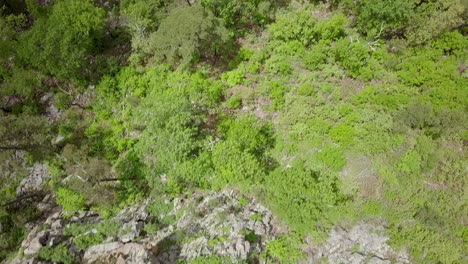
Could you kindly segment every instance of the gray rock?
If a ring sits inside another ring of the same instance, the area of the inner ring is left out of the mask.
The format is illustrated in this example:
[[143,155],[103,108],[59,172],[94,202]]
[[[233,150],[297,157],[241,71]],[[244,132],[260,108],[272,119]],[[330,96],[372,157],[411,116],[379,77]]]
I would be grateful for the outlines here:
[[88,248],[84,254],[82,262],[83,264],[96,262],[101,258],[108,255],[113,251],[122,246],[122,243],[118,242],[114,242],[110,243],[102,244],[92,246]]
[[208,256],[212,254],[208,245],[208,239],[204,237],[200,237],[195,240],[190,242],[183,245],[182,248],[180,255],[181,256],[187,259],[191,259],[202,256]]
[[50,173],[45,165],[40,163],[36,163],[31,167],[29,175],[21,181],[21,182],[17,188],[16,193],[17,196],[20,196],[32,191],[36,191],[40,190],[40,185],[46,182],[51,177]]
[[378,264],[389,264],[397,261],[402,264],[406,263],[410,263],[408,254],[405,251],[397,252],[390,247],[387,242],[389,238],[384,235],[385,228],[380,223],[362,223],[351,227],[349,230],[340,227],[336,227],[332,230],[326,243],[320,246],[313,246],[311,241],[309,241],[309,246],[306,250],[308,254],[308,259],[300,263],[321,263],[320,259],[326,258],[330,264],[338,263],[361,264],[367,263]]
[[155,258],[144,246],[140,244],[134,243],[123,244],[118,242],[113,242],[115,243],[110,243],[97,245],[90,247],[85,253],[81,264],[94,263],[100,261],[104,262],[108,261],[115,260],[114,264],[115,263],[137,264],[146,263],[155,263]]
[[37,254],[40,249],[48,244],[50,232],[48,230],[44,230],[37,233],[33,233],[28,236],[29,240],[26,240],[22,246],[26,249],[24,249],[24,254],[27,255]]

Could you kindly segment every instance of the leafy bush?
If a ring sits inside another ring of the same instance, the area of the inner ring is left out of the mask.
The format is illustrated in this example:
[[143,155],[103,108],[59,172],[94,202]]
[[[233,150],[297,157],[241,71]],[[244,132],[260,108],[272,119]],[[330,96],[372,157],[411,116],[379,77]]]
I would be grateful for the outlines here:
[[243,1],[239,0],[202,0],[201,4],[212,11],[217,17],[221,18],[225,26],[232,29],[238,29],[250,27],[254,24],[258,23],[262,24],[268,22],[271,18],[275,5],[268,1],[248,0]]
[[99,233],[92,233],[81,235],[77,237],[74,238],[73,241],[79,249],[85,250],[90,247],[90,246],[95,245],[102,243],[105,239],[106,238],[103,234],[98,232]]
[[41,248],[38,253],[38,257],[41,259],[51,261],[55,263],[70,264],[76,263],[76,261],[70,254],[68,249],[65,245],[61,244],[62,245],[54,246],[56,247],[46,246]]
[[312,16],[311,10],[305,8],[299,11],[283,14],[277,17],[276,22],[270,25],[270,32],[274,38],[284,41],[298,40],[305,45],[311,44],[316,38],[315,26],[317,22],[316,18]]
[[319,43],[311,47],[309,51],[305,53],[305,55],[303,59],[304,63],[310,71],[311,70],[315,70],[321,67],[321,65],[325,63],[329,57],[331,49],[330,48],[325,42],[319,42]]
[[371,36],[375,36],[380,33],[381,29],[385,33],[398,32],[408,21],[413,14],[413,9],[415,6],[415,1],[399,0],[366,0],[362,1],[359,1],[356,8],[357,18],[357,27],[363,32]]
[[225,53],[226,49],[229,43],[230,39],[228,32],[219,19],[214,16],[212,12],[199,5],[184,7],[177,7],[171,10],[167,17],[162,20],[158,30],[150,35],[148,44],[144,49],[145,53],[155,55],[157,59],[161,60],[165,59],[169,63],[173,65],[180,65],[183,67],[189,66],[192,62],[196,62],[201,56],[212,56]]
[[303,257],[303,254],[299,248],[301,243],[297,237],[291,236],[283,236],[273,240],[269,241],[266,248],[265,252],[261,257],[267,261],[272,261],[275,263],[295,263]]
[[403,157],[398,167],[401,172],[408,174],[417,174],[420,172],[421,162],[421,158],[419,154],[415,151],[408,151]]
[[254,116],[245,116],[232,120],[228,119],[220,123],[219,127],[219,131],[226,141],[231,143],[236,146],[242,151],[245,151],[253,154],[259,158],[267,149],[271,147],[273,143],[271,126],[270,125],[259,120]]
[[285,102],[285,94],[287,90],[286,86],[279,82],[270,82],[269,85],[268,89],[269,97],[270,97],[273,110],[279,110],[283,109]]
[[263,179],[264,175],[264,169],[262,165],[254,155],[246,151],[242,151],[237,144],[228,141],[219,143],[213,148],[213,162],[215,178],[213,179],[212,186],[213,188],[218,190],[228,185],[235,184],[243,185],[257,183]]
[[158,217],[162,215],[166,215],[171,212],[173,208],[173,203],[171,202],[167,203],[163,200],[165,199],[157,199],[148,205],[146,209],[149,214],[153,216],[157,216]]
[[465,47],[468,45],[468,39],[466,38],[460,33],[456,31],[448,32],[443,34],[437,38],[431,41],[431,45],[434,49],[442,51],[445,54],[450,55],[452,54],[457,56],[461,56],[466,53]]
[[330,137],[336,142],[338,142],[345,146],[352,144],[355,134],[354,129],[351,127],[347,125],[343,124],[339,124],[339,125],[333,127],[330,131]]
[[239,108],[241,104],[241,100],[240,97],[236,96],[234,96],[228,99],[230,100],[227,101],[227,105],[229,109],[235,109]]
[[316,26],[316,30],[319,35],[321,40],[330,41],[334,41],[340,38],[345,36],[345,30],[344,26],[348,23],[347,17],[345,15],[341,14],[336,14],[338,15],[335,15],[329,19],[319,23]]
[[300,95],[311,96],[315,94],[317,92],[315,88],[311,84],[307,83],[302,83],[304,84],[301,84],[298,90],[298,94]]
[[274,74],[288,75],[292,72],[291,61],[289,57],[275,54],[276,55],[271,56],[265,63],[265,68],[269,73]]
[[425,43],[431,39],[436,37],[443,33],[444,33],[463,24],[465,8],[465,3],[460,0],[440,0],[438,1],[432,1],[420,3],[415,11],[407,28],[405,36],[412,43],[416,45]]
[[336,175],[325,172],[320,172],[305,168],[299,162],[291,167],[283,170],[278,168],[269,175],[266,179],[265,185],[267,200],[271,205],[274,212],[282,218],[293,230],[304,234],[311,233],[318,236],[327,232],[333,224],[332,214],[336,207],[345,204],[346,199],[339,189],[339,182]]
[[335,57],[337,61],[342,67],[348,71],[352,77],[356,78],[360,78],[365,80],[369,80],[373,78],[378,76],[379,71],[383,68],[380,66],[378,57],[373,56],[374,52],[366,45],[358,41],[352,41],[347,38],[344,38],[337,41],[335,49],[336,53]]
[[77,193],[65,188],[59,188],[57,192],[56,191],[56,196],[57,204],[61,205],[65,211],[69,211],[72,212],[85,209],[86,207],[85,199],[81,194]]
[[226,81],[226,83],[230,86],[234,86],[238,84],[240,84],[244,82],[244,69],[241,67],[238,68],[238,69],[224,73],[222,76],[222,79]]
[[321,161],[329,167],[337,171],[339,171],[343,168],[346,163],[343,150],[339,148],[332,145],[326,145],[320,152],[317,156],[320,161]]
[[87,62],[86,53],[95,51],[99,44],[99,40],[102,39],[105,19],[105,13],[102,9],[95,7],[90,0],[82,1],[78,0],[60,1],[53,7],[51,15],[45,18],[40,18],[36,21],[31,29],[21,36],[20,41],[19,55],[26,63],[30,63],[35,67],[44,71],[44,73],[50,73],[62,77],[78,77],[76,73],[84,67]]

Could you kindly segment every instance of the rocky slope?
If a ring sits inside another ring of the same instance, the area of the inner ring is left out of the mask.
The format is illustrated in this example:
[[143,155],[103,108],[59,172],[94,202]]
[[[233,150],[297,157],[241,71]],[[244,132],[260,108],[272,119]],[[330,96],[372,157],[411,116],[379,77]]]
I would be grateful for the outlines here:
[[[37,206],[41,210],[47,210],[48,217],[43,222],[31,227],[31,231],[22,244],[20,252],[16,258],[7,263],[15,264],[26,263],[51,263],[38,256],[43,248],[65,245],[71,258],[78,263],[190,263],[204,259],[206,263],[211,263],[207,257],[219,256],[222,261],[231,261],[235,263],[267,263],[258,256],[265,250],[267,243],[288,230],[275,218],[270,211],[254,199],[245,197],[235,190],[227,189],[220,192],[197,192],[184,199],[178,198],[171,200],[145,200],[133,206],[123,209],[114,218],[104,219],[96,212],[88,211],[69,216],[53,203],[53,197],[48,196]],[[370,263],[374,264],[409,263],[407,253],[397,252],[387,245],[388,238],[384,235],[384,228],[378,223],[362,223],[348,228],[338,227],[333,229],[328,240],[324,244],[317,246],[311,240],[304,249],[307,258],[299,263]]]

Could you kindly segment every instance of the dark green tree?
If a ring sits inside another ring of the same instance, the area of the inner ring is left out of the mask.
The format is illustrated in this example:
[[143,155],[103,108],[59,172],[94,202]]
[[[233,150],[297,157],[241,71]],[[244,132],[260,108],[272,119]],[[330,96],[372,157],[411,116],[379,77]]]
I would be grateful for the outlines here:
[[24,64],[31,65],[47,74],[55,75],[62,78],[69,77],[79,77],[85,69],[84,68],[89,59],[89,55],[99,46],[99,41],[102,37],[105,18],[105,14],[103,10],[96,7],[88,0],[83,1],[75,0],[60,0],[55,4],[49,16],[44,18],[40,17],[34,23],[33,27],[22,35],[19,40],[18,54]]
[[212,13],[201,6],[200,5],[185,7],[178,7],[173,9],[166,18],[162,20],[159,29],[150,36],[149,42],[145,51],[160,60],[165,60],[173,65],[187,66],[192,62],[202,57],[210,57],[219,56],[230,40],[228,32],[219,19],[216,18]]

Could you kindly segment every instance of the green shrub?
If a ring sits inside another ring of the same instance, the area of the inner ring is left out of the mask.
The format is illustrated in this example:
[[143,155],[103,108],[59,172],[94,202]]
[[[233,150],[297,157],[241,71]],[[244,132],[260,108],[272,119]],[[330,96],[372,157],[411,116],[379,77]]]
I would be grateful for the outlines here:
[[95,245],[102,243],[105,239],[106,238],[104,234],[97,232],[99,233],[91,233],[79,236],[74,238],[73,241],[77,247],[83,250],[85,250],[90,247],[90,246]]
[[234,96],[230,98],[227,102],[228,108],[231,109],[236,109],[240,107],[241,105],[241,98],[237,96]]
[[417,152],[413,150],[408,152],[403,156],[403,157],[399,164],[398,163],[398,168],[400,172],[408,174],[417,174],[420,172],[421,166],[421,157],[418,152]]
[[447,32],[443,34],[437,38],[431,41],[431,45],[434,49],[442,51],[444,54],[449,55],[454,54],[452,55],[460,56],[466,54],[466,47],[468,44],[468,39],[459,32],[455,31],[451,32]]
[[399,76],[404,83],[408,85],[412,85],[419,86],[427,83],[433,80],[433,77],[436,76],[436,63],[429,58],[422,56],[416,56],[406,59],[401,65],[401,71],[398,72]]
[[298,94],[300,95],[311,96],[313,95],[317,92],[313,85],[312,85],[308,83],[304,83],[302,84],[301,84],[298,90]]
[[114,220],[106,220],[99,223],[99,225],[97,227],[98,232],[102,234],[106,237],[113,237],[117,235],[121,229],[120,223]]
[[221,18],[225,27],[235,30],[244,30],[258,23],[263,24],[271,20],[272,13],[274,9],[275,5],[269,1],[247,0],[202,0],[201,4],[212,11],[216,16]]
[[146,210],[150,215],[158,217],[162,215],[166,215],[172,211],[173,207],[173,203],[171,202],[167,203],[161,198],[154,200],[152,203],[147,206]]
[[288,75],[292,73],[291,61],[290,57],[282,55],[274,54],[265,62],[265,68],[269,73],[274,74]]
[[322,40],[330,41],[334,41],[340,38],[345,36],[345,31],[344,27],[348,22],[347,18],[345,15],[341,14],[336,14],[338,15],[335,15],[329,19],[324,21],[317,24],[315,29],[319,35],[320,35]]
[[86,207],[86,202],[83,196],[68,189],[64,188],[59,188],[57,192],[56,193],[56,198],[57,204],[61,205],[65,211],[69,211],[72,212],[85,209]]
[[285,94],[287,90],[287,87],[286,87],[282,84],[278,82],[272,82],[270,83],[269,92],[269,96],[271,100],[273,110],[279,110],[283,109],[285,102]]
[[183,261],[181,261],[181,264],[187,264],[185,263],[196,264],[230,264],[237,263],[239,262],[234,262],[231,258],[227,257],[222,257],[214,255],[212,256],[206,256],[198,257],[193,259],[189,262]]
[[272,240],[267,243],[266,249],[262,255],[261,258],[268,262],[273,261],[273,263],[295,263],[299,260],[303,258],[304,256],[300,249],[301,241],[293,235],[291,236],[283,236],[276,239]]
[[339,143],[343,145],[343,146],[347,146],[353,143],[355,133],[353,128],[347,125],[343,124],[339,124],[339,125],[333,127],[330,131],[330,136],[334,141]]
[[42,69],[45,73],[49,73],[61,77],[80,77],[76,74],[87,64],[87,57],[85,54],[95,51],[103,37],[105,18],[105,13],[102,9],[95,7],[92,1],[87,0],[83,1],[73,0],[71,1],[61,1],[52,7],[52,11],[48,17],[40,18],[36,21],[31,29],[21,36],[20,43],[18,50],[20,57],[37,68]]
[[279,168],[270,173],[266,179],[265,184],[266,199],[275,213],[285,221],[292,230],[305,234],[311,234],[314,236],[318,236],[329,231],[328,230],[334,223],[332,216],[335,210],[346,203],[346,199],[338,188],[339,182],[336,175],[304,168],[304,165],[298,162],[283,170]]
[[248,152],[240,150],[239,145],[228,141],[224,142],[221,142],[216,145],[213,150],[213,162],[215,178],[213,179],[212,184],[213,188],[218,190],[228,185],[236,184],[241,185],[257,183],[264,178],[264,168],[255,156]]
[[357,14],[357,25],[361,32],[368,34],[366,35],[374,36],[378,35],[381,30],[385,33],[393,31],[397,32],[401,27],[405,26],[407,22],[413,14],[413,7],[415,7],[415,1],[399,0],[365,0],[363,1],[359,1],[356,8]]
[[227,72],[222,75],[222,79],[226,81],[226,83],[230,86],[235,86],[235,85],[243,83],[244,79],[244,71],[243,67],[240,67],[235,70]]
[[76,263],[76,261],[70,254],[68,249],[65,245],[61,244],[62,245],[54,246],[55,247],[47,246],[43,247],[39,250],[38,255],[39,258],[44,260],[51,261],[55,263],[70,264]]
[[276,18],[276,22],[270,25],[270,32],[274,38],[284,41],[299,40],[302,44],[307,45],[313,42],[316,38],[315,26],[317,22],[316,18],[312,16],[312,11],[306,8],[304,8],[299,11],[283,14]]
[[303,59],[304,63],[310,71],[311,70],[315,70],[321,67],[327,60],[330,56],[330,52],[331,50],[329,46],[324,42],[319,42],[319,43],[311,47],[311,49],[305,53],[305,55]]
[[157,31],[151,33],[147,42],[144,48],[145,53],[155,55],[156,59],[165,60],[170,64],[176,66],[187,67],[194,63],[198,62],[201,56],[208,57],[216,56],[219,54],[229,53],[230,41],[229,31],[223,26],[221,21],[209,10],[200,5],[189,6],[183,7],[176,7],[170,10],[166,17],[162,19]]
[[337,171],[339,171],[343,168],[346,163],[345,157],[344,156],[344,152],[339,148],[332,145],[326,145],[320,152],[317,156],[320,161],[321,161],[329,167]]
[[272,146],[273,140],[272,136],[273,132],[270,124],[262,122],[255,116],[250,115],[248,116],[240,117],[234,120],[227,119],[219,124],[219,133],[224,137],[225,141],[230,143],[230,144],[238,147],[241,151],[245,151],[253,154],[258,157],[262,156],[266,150]]
[[349,72],[352,77],[367,80],[377,77],[382,68],[379,63],[380,59],[376,56],[373,56],[375,52],[368,46],[364,44],[359,41],[352,41],[347,38],[342,38],[336,42],[335,50],[336,54],[335,57],[336,61],[345,69]]

